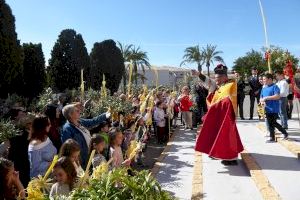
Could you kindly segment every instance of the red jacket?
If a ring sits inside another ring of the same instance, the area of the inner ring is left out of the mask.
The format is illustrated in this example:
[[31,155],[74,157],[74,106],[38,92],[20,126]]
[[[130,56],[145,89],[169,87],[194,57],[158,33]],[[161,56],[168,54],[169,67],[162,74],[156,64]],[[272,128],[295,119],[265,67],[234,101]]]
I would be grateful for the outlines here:
[[190,99],[189,96],[185,96],[181,98],[180,103],[180,110],[183,112],[190,111],[191,106],[192,108],[193,103]]

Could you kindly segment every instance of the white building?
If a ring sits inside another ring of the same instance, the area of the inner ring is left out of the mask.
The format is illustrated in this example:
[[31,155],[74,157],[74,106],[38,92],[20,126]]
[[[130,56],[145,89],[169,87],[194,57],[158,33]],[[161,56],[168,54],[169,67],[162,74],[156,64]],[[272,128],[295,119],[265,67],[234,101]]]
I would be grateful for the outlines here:
[[[158,78],[158,85],[162,85],[175,86],[176,84],[177,83],[184,80],[185,76],[190,73],[191,70],[186,68],[173,67],[167,66],[151,66],[151,69],[146,68],[145,71],[145,75],[144,75],[146,79],[145,82],[146,85],[151,86],[155,86],[156,84],[156,72],[157,70]],[[142,70],[139,70],[139,74],[143,74]],[[141,83],[141,80],[138,81]]]

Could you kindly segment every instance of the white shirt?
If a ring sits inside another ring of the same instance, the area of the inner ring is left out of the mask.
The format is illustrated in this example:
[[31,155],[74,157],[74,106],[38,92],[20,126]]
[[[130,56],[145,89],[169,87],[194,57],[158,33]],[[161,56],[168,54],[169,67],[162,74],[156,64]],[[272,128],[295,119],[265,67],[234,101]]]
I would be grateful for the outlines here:
[[57,183],[53,184],[50,192],[50,196],[49,194],[51,200],[57,199],[56,198],[60,195],[62,195],[69,196],[70,190],[70,188],[68,184],[61,183],[55,182]]
[[121,147],[115,147],[117,148],[110,147],[110,157],[115,159],[113,160],[112,165],[113,168],[120,167],[122,166],[122,164],[124,161],[123,155]]
[[280,97],[287,97],[289,93],[289,85],[285,79],[283,79],[279,81],[275,84],[278,86],[280,90]]
[[164,110],[157,107],[156,108],[154,112],[154,119],[156,122],[158,127],[165,127],[165,115]]
[[88,147],[89,147],[91,139],[90,131],[83,126],[81,125],[77,126],[75,126],[82,134],[84,137],[86,141]]

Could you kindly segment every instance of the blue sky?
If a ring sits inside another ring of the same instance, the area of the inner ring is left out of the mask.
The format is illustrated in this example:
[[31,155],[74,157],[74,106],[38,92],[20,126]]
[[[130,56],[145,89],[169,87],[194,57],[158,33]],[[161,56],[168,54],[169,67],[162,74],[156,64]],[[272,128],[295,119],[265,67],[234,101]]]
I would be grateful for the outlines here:
[[[252,49],[260,49],[265,43],[262,21],[259,8],[258,0],[84,0],[5,0],[10,6],[16,18],[16,27],[19,39],[24,42],[42,43],[46,60],[49,59],[51,50],[61,30],[68,28],[72,28],[82,35],[89,53],[95,41],[99,42],[109,38],[122,43],[138,45],[149,54],[150,64],[178,66],[182,60],[183,52],[186,47],[198,44],[202,46],[209,44],[217,45],[219,50],[224,51],[222,55],[227,65],[231,67],[235,59]],[[287,49],[298,57],[300,56],[300,29],[299,25],[300,13],[300,0],[262,0],[267,21],[269,42]]]

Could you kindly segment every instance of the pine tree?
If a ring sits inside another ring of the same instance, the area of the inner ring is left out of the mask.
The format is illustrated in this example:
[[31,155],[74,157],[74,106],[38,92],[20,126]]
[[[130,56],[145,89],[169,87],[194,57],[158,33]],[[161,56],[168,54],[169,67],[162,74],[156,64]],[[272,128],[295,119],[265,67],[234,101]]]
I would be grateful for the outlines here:
[[8,93],[12,94],[13,93],[20,93],[22,90],[21,86],[23,81],[22,79],[23,69],[22,63],[23,61],[22,49],[20,43],[17,39],[17,34],[15,30],[15,18],[12,14],[10,7],[6,4],[5,0],[0,0],[0,92],[0,97],[6,97]]
[[[85,77],[89,77],[86,74],[89,74],[89,56],[83,40],[81,35],[76,33],[76,31],[71,29],[64,29],[60,34],[55,44],[51,53],[51,57],[49,61],[49,71],[51,79],[50,84],[54,90],[60,91],[64,91],[65,89],[69,89],[78,88],[80,84],[80,73],[81,69],[84,69]],[[85,80],[87,81],[89,85],[89,80]]]
[[122,54],[120,50],[116,45],[116,43],[112,40],[106,40],[100,43],[96,42],[94,45],[92,50],[90,54],[91,63],[91,67],[90,74],[92,81],[92,88],[96,90],[100,90],[103,74],[105,74],[107,84],[107,88],[111,91],[111,95],[112,94],[117,91],[123,75],[125,72],[124,60]]
[[24,66],[24,96],[28,97],[31,99],[39,95],[43,90],[43,89],[46,85],[46,81],[45,62],[44,55],[42,49],[42,45],[40,44],[24,43],[23,45],[24,57],[23,68]]

